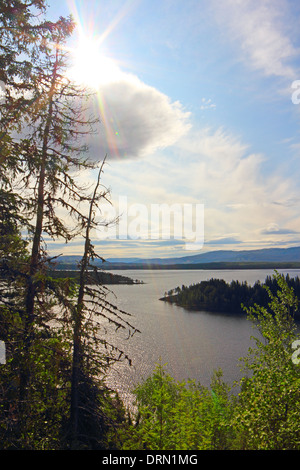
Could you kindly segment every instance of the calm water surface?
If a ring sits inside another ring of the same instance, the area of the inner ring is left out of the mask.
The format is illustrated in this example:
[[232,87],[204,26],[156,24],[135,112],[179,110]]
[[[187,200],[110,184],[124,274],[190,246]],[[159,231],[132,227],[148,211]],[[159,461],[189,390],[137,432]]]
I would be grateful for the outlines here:
[[[165,292],[182,284],[186,285],[214,278],[223,279],[228,282],[233,280],[246,281],[251,284],[258,280],[264,281],[267,275],[272,275],[274,270],[217,270],[213,271],[201,270],[126,270],[115,272],[132,278],[142,280],[145,284],[128,286],[124,285],[110,286],[116,298],[111,298],[119,307],[132,315],[130,322],[142,332],[128,340],[126,334],[116,334],[112,340],[116,344],[128,354],[132,360],[132,367],[128,366],[124,363],[114,366],[108,378],[108,383],[119,391],[125,401],[130,401],[132,388],[144,378],[149,376],[160,359],[167,364],[167,369],[176,380],[194,379],[203,385],[209,386],[213,372],[221,367],[226,382],[230,384],[242,377],[241,366],[238,360],[247,354],[249,346],[254,344],[250,337],[257,336],[257,330],[253,329],[252,323],[245,317],[207,312],[190,312],[180,307],[159,300]],[[291,277],[300,276],[300,270],[281,270],[283,274],[289,273]]]

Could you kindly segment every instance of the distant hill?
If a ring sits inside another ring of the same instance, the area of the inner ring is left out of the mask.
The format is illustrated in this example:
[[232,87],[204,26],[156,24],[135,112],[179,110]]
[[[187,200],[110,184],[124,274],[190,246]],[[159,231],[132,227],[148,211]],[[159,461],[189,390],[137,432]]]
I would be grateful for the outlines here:
[[[252,250],[242,250],[238,251],[224,250],[214,251],[181,257],[173,258],[153,258],[149,259],[135,258],[110,258],[103,262],[98,260],[94,263],[101,266],[106,269],[139,268],[168,267],[175,266],[183,268],[194,267],[199,266],[199,269],[203,268],[212,263],[216,266],[220,265],[222,269],[222,265],[230,267],[232,263],[237,263],[241,266],[246,266],[252,263],[256,263],[261,265],[276,264],[280,265],[285,264],[292,265],[296,267],[300,267],[300,247],[293,247],[291,248],[276,248]],[[69,268],[76,265],[81,260],[79,256],[68,256],[59,257],[59,267],[64,268]]]
[[146,260],[135,258],[124,259],[120,258],[106,260],[109,262],[115,262],[120,263],[120,262],[156,264],[194,264],[216,262],[300,262],[300,247],[293,247],[284,249],[280,248],[276,248],[252,250],[233,251],[227,250],[223,250],[215,251],[182,257],[162,259],[164,258],[155,258]]

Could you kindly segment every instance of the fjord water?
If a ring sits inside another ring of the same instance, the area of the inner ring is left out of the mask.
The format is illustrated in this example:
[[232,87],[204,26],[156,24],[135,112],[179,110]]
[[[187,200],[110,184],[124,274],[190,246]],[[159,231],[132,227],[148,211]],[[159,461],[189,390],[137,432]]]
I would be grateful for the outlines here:
[[[109,299],[132,316],[126,319],[141,332],[128,339],[127,333],[117,333],[110,339],[132,359],[132,367],[127,366],[125,362],[115,365],[112,369],[108,378],[108,384],[118,391],[125,401],[130,401],[131,391],[137,383],[151,374],[156,364],[160,361],[165,364],[169,373],[177,380],[193,379],[205,386],[209,386],[214,371],[220,368],[223,372],[224,380],[230,384],[242,377],[240,358],[246,355],[250,346],[254,344],[250,336],[259,336],[257,331],[245,315],[234,315],[218,313],[188,311],[183,308],[158,300],[169,290],[179,286],[192,284],[213,278],[224,279],[227,283],[233,280],[246,281],[251,285],[258,281],[263,282],[268,275],[274,275],[274,270],[126,270],[115,272],[144,282],[144,284],[110,286],[113,293]],[[288,274],[292,277],[300,276],[300,270],[278,270],[284,275]]]

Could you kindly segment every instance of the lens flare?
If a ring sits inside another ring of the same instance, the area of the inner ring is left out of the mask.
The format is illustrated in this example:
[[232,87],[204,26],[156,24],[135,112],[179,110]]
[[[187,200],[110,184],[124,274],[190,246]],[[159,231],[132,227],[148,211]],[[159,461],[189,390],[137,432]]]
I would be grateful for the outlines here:
[[[99,139],[105,139],[110,155],[115,157],[120,158],[120,152],[123,156],[127,156],[125,136],[122,130],[122,125],[114,114],[113,107],[106,98],[107,87],[120,81],[125,78],[128,80],[129,75],[120,68],[120,62],[115,59],[111,58],[104,45],[106,40],[123,20],[129,15],[132,10],[136,7],[140,0],[127,0],[108,24],[102,31],[100,25],[102,16],[101,15],[99,3],[92,1],[88,12],[84,7],[85,2],[81,2],[74,0],[67,0],[68,6],[71,13],[77,26],[75,30],[74,40],[70,48],[71,64],[68,73],[68,77],[74,82],[95,91],[95,94],[91,105],[95,113],[100,115],[101,127],[100,125]],[[103,140],[100,146],[103,147]]]

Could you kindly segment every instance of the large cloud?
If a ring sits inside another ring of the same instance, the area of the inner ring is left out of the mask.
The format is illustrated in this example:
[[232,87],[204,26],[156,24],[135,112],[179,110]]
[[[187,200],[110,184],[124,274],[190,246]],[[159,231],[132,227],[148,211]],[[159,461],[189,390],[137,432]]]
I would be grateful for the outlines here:
[[144,83],[136,77],[122,72],[118,79],[101,85],[93,101],[92,105],[94,112],[100,116],[101,121],[98,134],[89,139],[90,157],[100,161],[106,153],[111,158],[129,159],[142,157],[150,154],[160,148],[165,148],[172,145],[188,131],[190,126],[189,121],[190,113],[184,110],[180,102],[172,102],[170,98],[156,89]]

